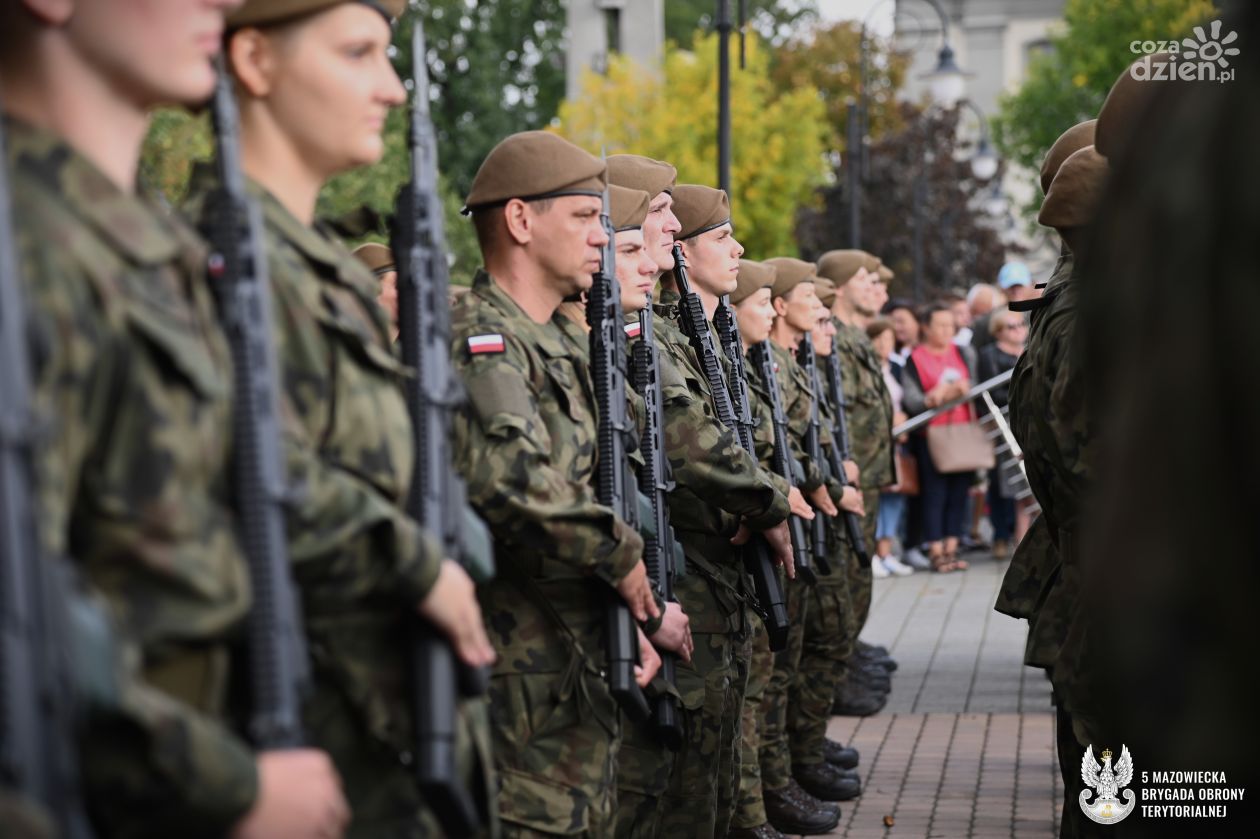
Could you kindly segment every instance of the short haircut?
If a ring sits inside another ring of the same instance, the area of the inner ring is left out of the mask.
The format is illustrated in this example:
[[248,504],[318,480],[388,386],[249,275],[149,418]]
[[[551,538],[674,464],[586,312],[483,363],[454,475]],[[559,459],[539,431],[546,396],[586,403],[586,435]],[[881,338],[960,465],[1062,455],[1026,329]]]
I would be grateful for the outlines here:
[[917,316],[913,303],[905,298],[894,298],[885,303],[880,313],[886,316],[891,314],[898,309],[904,309],[911,312],[911,314]]
[[1007,316],[1011,314],[1011,308],[1004,304],[994,308],[989,315],[989,334],[995,338],[1005,327],[1005,323]]
[[969,306],[973,306],[982,293],[986,290],[990,292],[995,303],[998,299],[999,291],[996,286],[988,283],[975,283],[968,291],[966,297],[966,301]]
[[[506,203],[496,204],[477,208],[470,211],[479,247],[484,257],[497,245],[499,227],[496,222],[502,219],[502,213]],[[533,206],[536,212],[540,215],[546,214],[554,207],[556,199],[552,197],[530,200],[526,202]]]
[[927,304],[920,310],[919,317],[920,323],[925,327],[929,327],[933,315],[942,312],[950,313],[952,322],[952,314],[950,311],[950,306],[946,303],[937,301]]
[[868,337],[872,341],[884,333],[892,330],[893,328],[891,321],[883,317],[872,320],[866,327],[866,333]]

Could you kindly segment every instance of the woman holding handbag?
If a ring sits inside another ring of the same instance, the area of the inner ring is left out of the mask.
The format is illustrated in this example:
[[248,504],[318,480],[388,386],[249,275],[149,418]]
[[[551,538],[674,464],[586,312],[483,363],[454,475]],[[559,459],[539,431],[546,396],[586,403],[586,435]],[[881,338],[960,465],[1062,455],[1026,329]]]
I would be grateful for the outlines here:
[[[964,403],[938,414],[925,429],[912,434],[911,444],[918,461],[921,490],[923,538],[929,545],[929,558],[935,571],[945,573],[968,568],[968,563],[957,557],[959,541],[963,531],[968,491],[976,469],[993,467],[993,449],[979,426],[974,408],[970,403]],[[907,414],[914,416],[965,396],[976,379],[976,357],[973,348],[954,344],[955,322],[948,307],[940,303],[928,305],[920,316],[922,343],[910,353],[903,377],[903,407]]]

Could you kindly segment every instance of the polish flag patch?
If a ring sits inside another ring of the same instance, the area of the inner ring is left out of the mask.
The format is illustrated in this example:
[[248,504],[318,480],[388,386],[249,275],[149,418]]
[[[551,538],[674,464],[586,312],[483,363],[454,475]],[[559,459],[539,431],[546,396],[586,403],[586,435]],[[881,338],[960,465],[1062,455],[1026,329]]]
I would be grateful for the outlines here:
[[624,330],[627,337],[632,338],[636,338],[640,336],[641,332],[641,323],[637,321],[624,325]]
[[467,339],[469,354],[500,353],[504,352],[505,348],[504,340],[502,334],[495,333],[470,337]]

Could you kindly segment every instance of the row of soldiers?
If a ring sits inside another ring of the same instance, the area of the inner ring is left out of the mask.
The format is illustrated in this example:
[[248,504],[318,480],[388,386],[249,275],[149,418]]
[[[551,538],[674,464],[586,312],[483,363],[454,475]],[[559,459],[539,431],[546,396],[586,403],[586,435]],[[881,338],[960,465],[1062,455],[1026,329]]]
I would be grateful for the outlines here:
[[[863,251],[829,252],[816,265],[792,258],[746,262],[723,191],[678,182],[670,163],[627,154],[601,161],[552,134],[531,131],[504,139],[485,159],[466,199],[485,265],[451,311],[446,350],[465,395],[420,398],[454,415],[446,449],[420,452],[409,392],[418,372],[401,362],[371,274],[314,215],[319,192],[329,177],[380,159],[385,114],[407,98],[387,55],[401,1],[285,0],[66,3],[0,0],[0,86],[14,262],[26,317],[4,311],[6,337],[20,323],[29,357],[34,435],[6,415],[4,450],[31,450],[33,530],[42,555],[72,558],[85,602],[103,601],[114,641],[74,665],[75,753],[34,796],[11,747],[20,732],[4,729],[5,836],[397,837],[453,834],[449,813],[433,799],[414,744],[430,718],[417,712],[413,634],[417,615],[454,656],[461,683],[490,667],[488,691],[464,690],[449,748],[479,831],[488,835],[759,836],[827,832],[839,822],[837,802],[859,795],[856,751],[824,738],[833,704],[873,712],[895,662],[856,640],[871,606],[869,561],[879,487],[892,482],[891,406],[875,356],[856,320],[872,313],[882,265]],[[246,559],[239,404],[253,396],[223,314],[224,253],[206,250],[221,234],[230,145],[222,144],[218,169],[198,168],[181,214],[136,189],[139,150],[154,106],[203,104],[214,86],[219,49],[239,108],[239,156],[260,234],[257,274],[266,277],[269,350],[278,384],[275,417],[286,479],[281,540],[301,607],[294,619],[309,677],[297,736],[281,737],[249,708],[268,672],[246,636],[264,594]],[[654,449],[680,562],[672,593],[644,564],[645,537],[676,547],[608,503],[600,486],[608,434],[623,435],[633,469]],[[623,405],[601,404],[586,316],[566,318],[596,278],[614,276],[628,344],[615,365],[651,344],[657,399],[628,388]],[[414,486],[437,461],[453,462],[492,538],[498,576],[477,586],[446,538],[414,513]],[[608,680],[619,609],[634,618],[634,689],[677,709],[673,736],[621,706]],[[749,556],[775,564],[754,585]],[[82,791],[84,819],[76,816],[70,790]]]

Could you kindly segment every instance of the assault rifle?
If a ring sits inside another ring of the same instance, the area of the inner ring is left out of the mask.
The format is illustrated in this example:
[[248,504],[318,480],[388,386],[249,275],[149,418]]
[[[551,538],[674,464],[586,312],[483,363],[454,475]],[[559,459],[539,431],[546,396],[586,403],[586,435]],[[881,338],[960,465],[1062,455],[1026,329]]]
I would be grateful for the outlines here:
[[[416,457],[414,475],[406,511],[440,542],[444,555],[460,561],[476,582],[485,582],[495,574],[489,530],[467,507],[466,487],[450,458],[451,416],[466,398],[450,361],[451,324],[448,297],[449,279],[438,178],[436,138],[429,110],[429,89],[423,23],[416,17],[412,37],[413,86],[409,131],[411,174],[398,195],[390,244],[397,272],[399,327],[402,361],[416,372],[406,383],[406,397],[411,415]],[[486,801],[477,802],[459,779],[455,756],[459,698],[483,695],[488,688],[489,670],[464,667],[443,634],[418,617],[414,626],[412,684],[416,746],[416,775],[423,797],[449,836],[470,836],[482,827]]]
[[[848,486],[847,474],[844,469],[844,461],[852,460],[851,443],[847,427],[846,404],[841,376],[839,351],[833,344],[833,351],[827,359],[827,371],[836,418],[833,430],[833,446],[830,451],[832,470],[841,486]],[[870,560],[864,538],[861,519],[857,514],[850,511],[844,511],[846,529],[851,546],[861,563],[868,564]]]
[[[691,288],[687,275],[687,268],[680,243],[675,243],[673,250],[675,264],[674,273],[681,297],[679,320],[680,330],[688,337],[710,389],[718,419],[725,425],[740,434],[740,443],[755,459],[755,450],[752,444],[750,427],[740,428],[700,298]],[[780,651],[786,644],[790,624],[783,592],[769,545],[761,534],[754,534],[742,552],[746,572],[751,576],[755,595],[753,607],[762,618],[768,634],[770,650]]]
[[[649,500],[654,525],[645,532],[643,556],[648,573],[665,602],[675,602],[674,583],[685,561],[676,544],[669,518],[666,496],[674,487],[663,441],[663,399],[651,304],[639,313],[639,338],[631,352],[632,381],[634,388],[644,399],[646,417],[640,447],[645,463],[638,476],[639,491]],[[682,730],[676,696],[664,693],[654,699],[653,715],[658,735],[669,749],[676,751],[681,744]],[[676,685],[676,656],[661,649],[661,676],[671,686]]]
[[285,522],[287,487],[280,438],[278,372],[271,329],[271,301],[260,205],[247,193],[240,165],[238,113],[225,67],[221,60],[212,106],[216,145],[217,188],[208,201],[202,232],[210,244],[209,275],[231,351],[234,382],[232,470],[241,543],[249,565],[253,596],[248,625],[251,707],[248,728],[251,739],[261,750],[297,748],[304,744],[301,707],[309,682],[309,662],[296,588],[292,580]]
[[[775,472],[784,478],[792,485],[796,485],[796,465],[792,457],[788,439],[787,420],[782,403],[773,354],[768,341],[762,341],[750,347],[751,361],[758,368],[763,383],[769,394],[773,420],[774,448],[773,463]],[[804,521],[793,513],[789,520],[790,533],[798,576],[812,586],[818,580],[806,544]],[[821,520],[821,516],[816,514],[815,521]]]
[[[591,370],[599,416],[597,438],[598,448],[597,499],[638,531],[639,507],[637,488],[628,467],[627,440],[633,429],[627,410],[626,391],[626,339],[619,284],[615,272],[615,233],[611,222],[609,192],[605,189],[600,220],[608,240],[601,254],[600,269],[594,276],[586,307],[590,336]],[[610,598],[607,628],[608,676],[611,693],[628,715],[636,721],[646,721],[651,713],[646,697],[635,681],[634,669],[638,659],[638,640],[636,627],[629,609],[615,591]]]
[[[810,418],[804,441],[806,453],[820,471],[826,471],[827,465],[823,458],[819,402],[823,395],[817,369],[816,355],[811,334],[806,331],[797,349],[797,361],[805,371],[810,383],[814,396],[810,403]],[[831,569],[826,557],[826,525],[824,515],[818,514],[812,522],[812,548],[815,561],[821,573],[830,575]]]
[[26,320],[14,238],[3,127],[0,120],[0,359],[0,523],[0,785],[50,814],[64,839],[90,839],[92,833],[80,795],[75,734],[76,707],[71,648],[76,630],[77,599],[70,594],[70,569],[67,562],[44,556],[39,540],[39,523],[35,508],[35,445],[37,437]]

